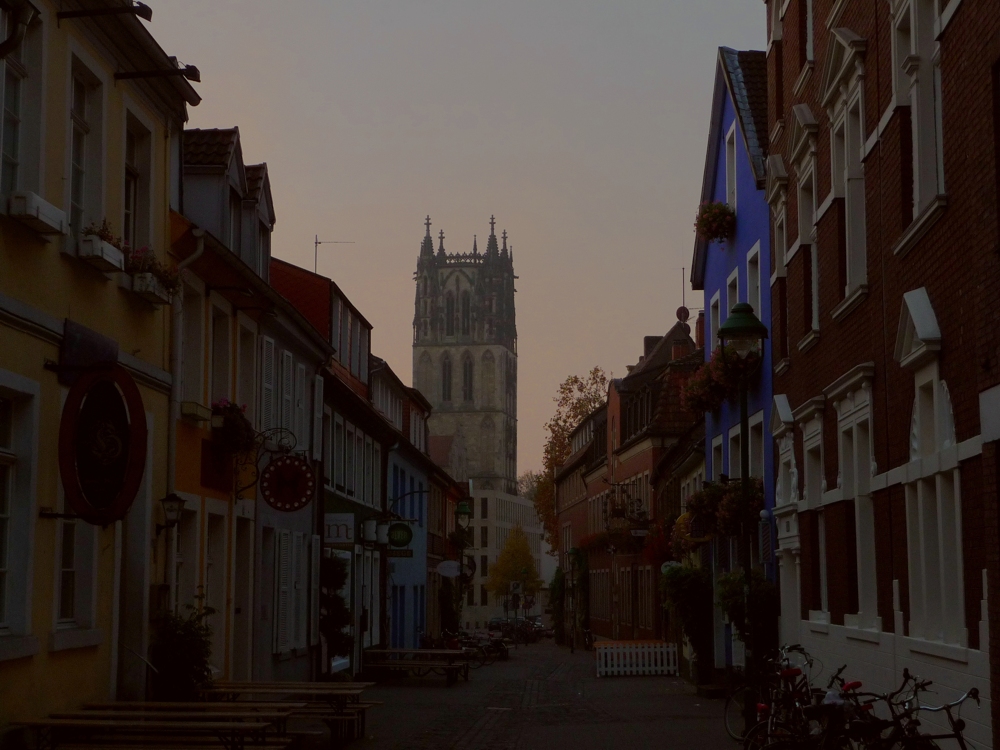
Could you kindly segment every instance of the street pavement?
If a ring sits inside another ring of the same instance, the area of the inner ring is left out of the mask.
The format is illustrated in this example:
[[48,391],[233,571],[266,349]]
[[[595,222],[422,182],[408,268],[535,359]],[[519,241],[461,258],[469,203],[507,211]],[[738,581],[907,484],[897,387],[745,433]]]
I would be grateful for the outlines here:
[[447,687],[443,677],[393,679],[365,692],[365,698],[385,702],[369,711],[366,738],[351,745],[371,750],[534,750],[673,749],[734,750],[738,746],[726,737],[722,722],[723,701],[699,698],[691,685],[676,677],[597,677],[593,653],[570,651],[547,641],[511,650],[511,660],[472,670],[470,680]]

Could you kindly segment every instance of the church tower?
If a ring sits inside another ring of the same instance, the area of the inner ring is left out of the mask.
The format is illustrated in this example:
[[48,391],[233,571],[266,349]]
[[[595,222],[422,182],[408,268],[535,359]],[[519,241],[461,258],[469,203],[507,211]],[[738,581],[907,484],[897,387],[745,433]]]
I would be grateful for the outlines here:
[[513,258],[512,247],[508,249],[506,231],[502,235],[502,246],[498,244],[493,216],[485,253],[480,253],[475,239],[470,253],[446,253],[443,230],[439,234],[439,243],[435,252],[429,216],[415,274],[416,284],[413,351],[413,383],[434,406],[428,429],[439,456],[447,455],[446,467],[456,480],[472,479],[476,490],[491,490],[516,495],[517,399],[517,363]]

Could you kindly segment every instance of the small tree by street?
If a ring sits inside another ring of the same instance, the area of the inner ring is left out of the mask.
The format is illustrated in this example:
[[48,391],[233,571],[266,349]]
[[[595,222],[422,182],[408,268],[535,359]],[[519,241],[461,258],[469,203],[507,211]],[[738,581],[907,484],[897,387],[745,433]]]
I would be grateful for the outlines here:
[[539,517],[542,522],[546,541],[554,552],[558,551],[559,545],[555,504],[555,471],[571,454],[570,436],[583,419],[589,415],[606,401],[608,379],[601,367],[595,367],[583,377],[572,375],[561,383],[555,396],[556,412],[544,427],[547,433],[543,454],[543,471],[531,477],[522,476],[518,482],[532,491],[530,495],[522,490],[522,495],[533,500]]
[[524,584],[524,594],[535,594],[543,585],[536,567],[527,536],[519,525],[512,529],[496,562],[490,568],[486,589],[495,595],[504,596],[509,593],[511,583],[520,582]]

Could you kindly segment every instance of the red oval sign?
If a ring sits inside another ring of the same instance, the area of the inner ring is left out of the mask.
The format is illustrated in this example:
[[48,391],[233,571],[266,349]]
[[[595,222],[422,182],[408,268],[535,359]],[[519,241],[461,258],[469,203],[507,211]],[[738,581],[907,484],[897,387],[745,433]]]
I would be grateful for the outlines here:
[[284,455],[273,459],[262,472],[260,480],[261,493],[265,501],[272,507],[279,511],[292,512],[302,509],[311,501],[315,487],[315,475],[308,461],[298,456]]
[[63,408],[59,438],[59,466],[67,502],[77,515],[89,523],[106,526],[124,517],[134,500],[142,480],[145,468],[147,448],[147,424],[141,395],[131,376],[119,364],[103,369],[95,369],[84,373],[71,388]]

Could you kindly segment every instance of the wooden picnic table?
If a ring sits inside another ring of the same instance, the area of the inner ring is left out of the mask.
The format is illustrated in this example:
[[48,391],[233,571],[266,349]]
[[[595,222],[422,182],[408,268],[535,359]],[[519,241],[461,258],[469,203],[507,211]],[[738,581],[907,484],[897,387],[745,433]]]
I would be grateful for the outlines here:
[[132,711],[154,710],[165,711],[198,711],[215,712],[244,711],[250,713],[257,711],[272,709],[279,711],[308,707],[307,702],[279,701],[268,701],[264,702],[252,701],[215,702],[209,701],[176,702],[170,701],[115,701],[112,702],[86,703],[82,705],[81,709],[98,711],[103,710]]
[[139,720],[204,722],[209,721],[244,721],[273,722],[279,735],[286,733],[287,721],[293,712],[291,708],[284,710],[271,710],[255,711],[237,710],[215,711],[141,710],[88,710],[50,714],[51,719],[82,719],[86,720],[113,719]]
[[363,652],[364,662],[367,666],[410,671],[420,678],[433,670],[445,675],[449,686],[458,680],[459,673],[463,674],[467,682],[469,678],[469,658],[466,650],[448,649],[367,649]]
[[226,688],[234,687],[245,688],[275,687],[282,688],[298,687],[311,688],[315,687],[330,688],[361,689],[373,687],[377,684],[373,682],[341,682],[273,681],[257,682],[235,681],[214,681],[211,686]]
[[263,742],[267,728],[273,726],[273,722],[261,721],[220,720],[198,721],[174,721],[159,719],[144,720],[138,719],[68,718],[60,719],[52,718],[17,723],[18,725],[34,729],[37,735],[36,747],[40,750],[53,750],[59,745],[101,734],[116,734],[123,738],[133,735],[162,735],[171,734],[216,736],[227,750],[243,750],[248,739],[252,742]]
[[319,699],[324,699],[327,703],[343,708],[348,702],[358,702],[365,688],[344,688],[331,683],[298,683],[291,687],[284,686],[280,687],[250,683],[223,687],[201,688],[198,693],[207,696],[215,696],[231,702],[238,702],[238,697],[242,695],[271,695],[308,696]]
[[466,654],[465,650],[459,649],[370,649],[364,651],[364,655],[391,656],[395,655],[406,656],[424,656],[428,658],[463,658]]

